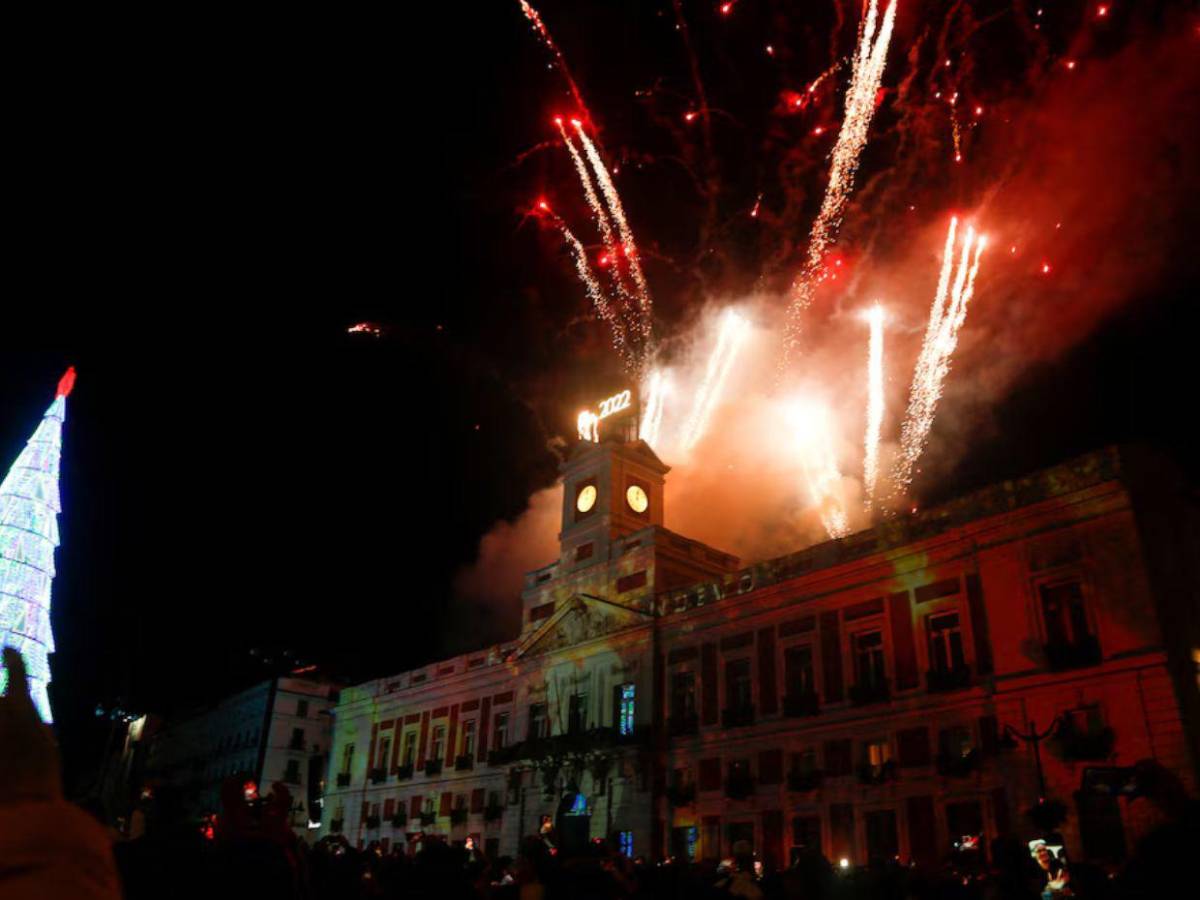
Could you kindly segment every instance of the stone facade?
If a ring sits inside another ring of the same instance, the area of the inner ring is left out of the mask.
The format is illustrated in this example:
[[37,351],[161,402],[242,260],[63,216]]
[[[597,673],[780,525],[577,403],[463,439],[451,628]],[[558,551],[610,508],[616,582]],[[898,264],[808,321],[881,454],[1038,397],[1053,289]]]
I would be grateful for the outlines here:
[[[517,640],[346,690],[337,708],[323,833],[339,832],[355,843],[412,844],[421,833],[458,841],[472,835],[493,853],[508,854],[549,815],[566,841],[607,835],[636,854],[719,857],[744,838],[770,863],[785,864],[793,847],[818,845],[828,857],[855,863],[894,857],[935,864],[958,841],[1040,833],[1026,814],[1043,797],[1066,807],[1060,830],[1074,859],[1118,860],[1163,815],[1171,793],[1196,789],[1196,717],[1180,714],[1197,703],[1195,616],[1171,611],[1195,602],[1194,563],[1164,574],[1142,550],[1147,532],[1188,526],[1158,501],[1143,503],[1125,457],[1109,449],[847,537],[743,569],[727,554],[671,533],[662,526],[662,465],[644,443],[581,444],[565,465],[561,559],[527,576],[522,633]],[[1185,631],[1164,640],[1164,620]],[[649,501],[634,513],[633,486]]]

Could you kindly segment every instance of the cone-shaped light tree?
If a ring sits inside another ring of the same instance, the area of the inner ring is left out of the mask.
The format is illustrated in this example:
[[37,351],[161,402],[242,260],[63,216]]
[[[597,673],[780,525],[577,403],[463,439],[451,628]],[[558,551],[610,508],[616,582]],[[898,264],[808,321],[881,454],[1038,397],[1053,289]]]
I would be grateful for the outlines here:
[[[48,655],[55,652],[50,620],[51,588],[55,573],[54,554],[59,542],[57,518],[61,509],[59,487],[62,430],[66,409],[66,399],[75,381],[73,366],[62,377],[53,403],[0,485],[0,647],[12,646],[22,654],[27,669],[31,698],[45,722],[52,721],[47,688],[50,678]],[[6,687],[7,675],[0,668],[0,687]]]

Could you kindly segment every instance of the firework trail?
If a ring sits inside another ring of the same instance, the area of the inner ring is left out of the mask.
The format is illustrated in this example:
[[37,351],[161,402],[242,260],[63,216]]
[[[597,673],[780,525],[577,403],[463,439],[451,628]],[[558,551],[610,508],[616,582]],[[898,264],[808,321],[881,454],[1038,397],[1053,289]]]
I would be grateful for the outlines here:
[[646,401],[642,418],[639,428],[639,437],[652,446],[657,442],[660,433],[666,396],[668,389],[666,378],[660,371],[654,370],[649,377],[647,387],[645,391]]
[[896,0],[890,0],[879,24],[877,0],[869,0],[846,94],[844,116],[833,152],[829,180],[820,211],[812,226],[806,261],[792,288],[792,296],[785,332],[781,375],[798,345],[802,314],[810,305],[827,248],[835,240],[851,192],[861,153],[866,142],[894,24]]
[[729,372],[748,334],[749,326],[745,319],[732,310],[728,310],[723,317],[716,345],[709,358],[705,374],[697,391],[691,414],[686,425],[683,443],[685,450],[691,450],[704,434],[713,413],[721,397]]
[[816,404],[798,404],[790,410],[791,425],[799,448],[803,474],[811,501],[816,506],[823,525],[831,538],[840,538],[849,533],[848,521],[841,499],[841,477],[833,447],[827,413],[824,407]]
[[588,137],[580,120],[572,120],[573,124],[590,162],[620,237],[624,256],[628,263],[629,272],[636,288],[636,297],[641,318],[640,326],[642,339],[649,343],[651,328],[651,302],[647,285],[641,269],[637,246],[626,218],[620,198],[606,166],[594,143]]
[[638,367],[638,360],[629,347],[626,325],[621,316],[615,312],[604,291],[591,268],[584,246],[562,220],[555,215],[554,221],[571,250],[577,273],[600,318],[609,326],[612,337],[612,344],[622,361],[627,372],[635,372]]
[[864,447],[864,481],[866,505],[868,510],[872,507],[877,483],[879,447],[884,411],[883,362],[883,340],[884,310],[877,301],[867,315],[870,330],[868,360],[868,411]]
[[532,29],[550,52],[554,58],[555,64],[566,83],[579,112],[590,121],[590,113],[583,100],[581,92],[562,53],[558,47],[536,9],[524,0],[518,0],[524,15],[530,23]]
[[968,228],[955,267],[955,234],[958,220],[951,219],[938,283],[925,336],[915,369],[905,419],[902,426],[900,454],[893,472],[893,488],[899,492],[910,484],[914,467],[925,447],[962,325],[972,296],[986,239]]
[[588,204],[597,222],[605,249],[614,264],[610,268],[615,286],[622,295],[627,295],[619,275],[619,267],[615,263],[619,258],[619,250],[610,219],[596,192],[592,177],[581,154],[567,133],[561,117],[556,117],[554,121],[571,156]]

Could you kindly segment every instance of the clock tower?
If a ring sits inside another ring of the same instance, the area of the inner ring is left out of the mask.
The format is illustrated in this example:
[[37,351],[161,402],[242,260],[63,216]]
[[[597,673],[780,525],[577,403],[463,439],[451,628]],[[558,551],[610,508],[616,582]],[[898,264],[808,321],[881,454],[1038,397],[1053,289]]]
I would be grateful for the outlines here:
[[561,468],[564,487],[560,538],[562,566],[571,569],[608,559],[611,541],[648,527],[663,525],[664,478],[669,469],[642,440],[625,441],[609,439],[599,442],[579,441]]

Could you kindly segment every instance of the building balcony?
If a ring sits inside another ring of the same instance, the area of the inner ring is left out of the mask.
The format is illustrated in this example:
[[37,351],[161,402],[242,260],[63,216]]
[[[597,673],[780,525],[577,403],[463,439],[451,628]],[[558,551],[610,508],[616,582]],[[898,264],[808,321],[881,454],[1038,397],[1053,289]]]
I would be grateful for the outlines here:
[[689,783],[681,785],[672,785],[667,788],[666,793],[666,797],[670,805],[675,808],[691,806],[694,802],[696,797],[696,785]]
[[376,815],[368,815],[365,820],[367,829],[379,829],[381,822],[380,816]]
[[509,764],[514,762],[521,758],[521,745],[518,743],[509,745],[489,751],[487,761],[489,766],[496,766]]
[[936,769],[939,775],[958,778],[967,777],[979,769],[980,765],[979,753],[975,748],[964,754],[956,754],[940,753],[936,760]]
[[342,819],[334,819],[330,821],[330,832],[335,834],[342,833],[344,822]]
[[339,787],[346,787],[350,786],[351,776],[349,772],[344,772],[342,773],[338,773],[336,777],[336,785]]
[[857,772],[860,783],[867,785],[877,785],[896,780],[896,767],[894,761],[890,760],[879,765],[875,765],[868,762],[860,764]]
[[848,693],[850,701],[853,706],[863,706],[886,702],[890,699],[889,683],[885,678],[877,681],[871,681],[859,682],[851,686]]
[[465,806],[451,809],[449,817],[451,825],[461,825],[466,824],[468,815],[468,810]]
[[743,727],[753,725],[755,720],[755,707],[749,703],[744,705],[728,707],[722,710],[721,722],[723,728]]
[[395,775],[398,780],[408,780],[412,778],[414,773],[414,766],[411,762],[407,764],[400,765],[395,768]]
[[1098,665],[1102,659],[1098,641],[1095,636],[1088,635],[1071,642],[1050,642],[1043,645],[1048,667],[1054,671],[1060,671]]
[[443,768],[443,763],[441,759],[429,759],[425,761],[424,772],[427,775],[437,775],[441,773]]
[[926,674],[926,684],[928,692],[946,692],[958,690],[969,687],[971,683],[971,671],[969,666],[964,665],[945,669],[931,669]]
[[786,717],[802,717],[818,715],[820,706],[818,695],[813,691],[800,691],[786,695],[783,700],[783,712]]
[[485,822],[493,822],[498,821],[502,818],[504,810],[503,806],[499,804],[490,804],[485,806],[483,815]]
[[387,773],[385,768],[379,767],[370,769],[369,777],[371,784],[382,784],[386,782],[387,778]]
[[1111,727],[1102,727],[1088,731],[1080,731],[1067,719],[1060,725],[1054,737],[1054,746],[1065,761],[1094,761],[1108,759],[1112,754],[1115,742],[1115,733]]
[[474,758],[472,754],[464,754],[456,757],[454,767],[456,771],[468,771],[474,769]]
[[422,827],[430,827],[434,825],[436,821],[436,814],[431,811],[422,811],[419,815],[419,822]]
[[790,792],[805,793],[815,791],[821,786],[823,779],[823,774],[821,770],[814,769],[805,771],[792,770],[787,774],[787,787]]
[[725,794],[729,799],[738,800],[745,800],[755,792],[755,779],[748,773],[731,773],[725,782]]
[[699,729],[699,719],[695,712],[667,717],[667,732],[669,737],[683,737],[697,734]]
[[407,813],[402,811],[396,813],[392,818],[390,822],[393,828],[406,828],[408,821]]

